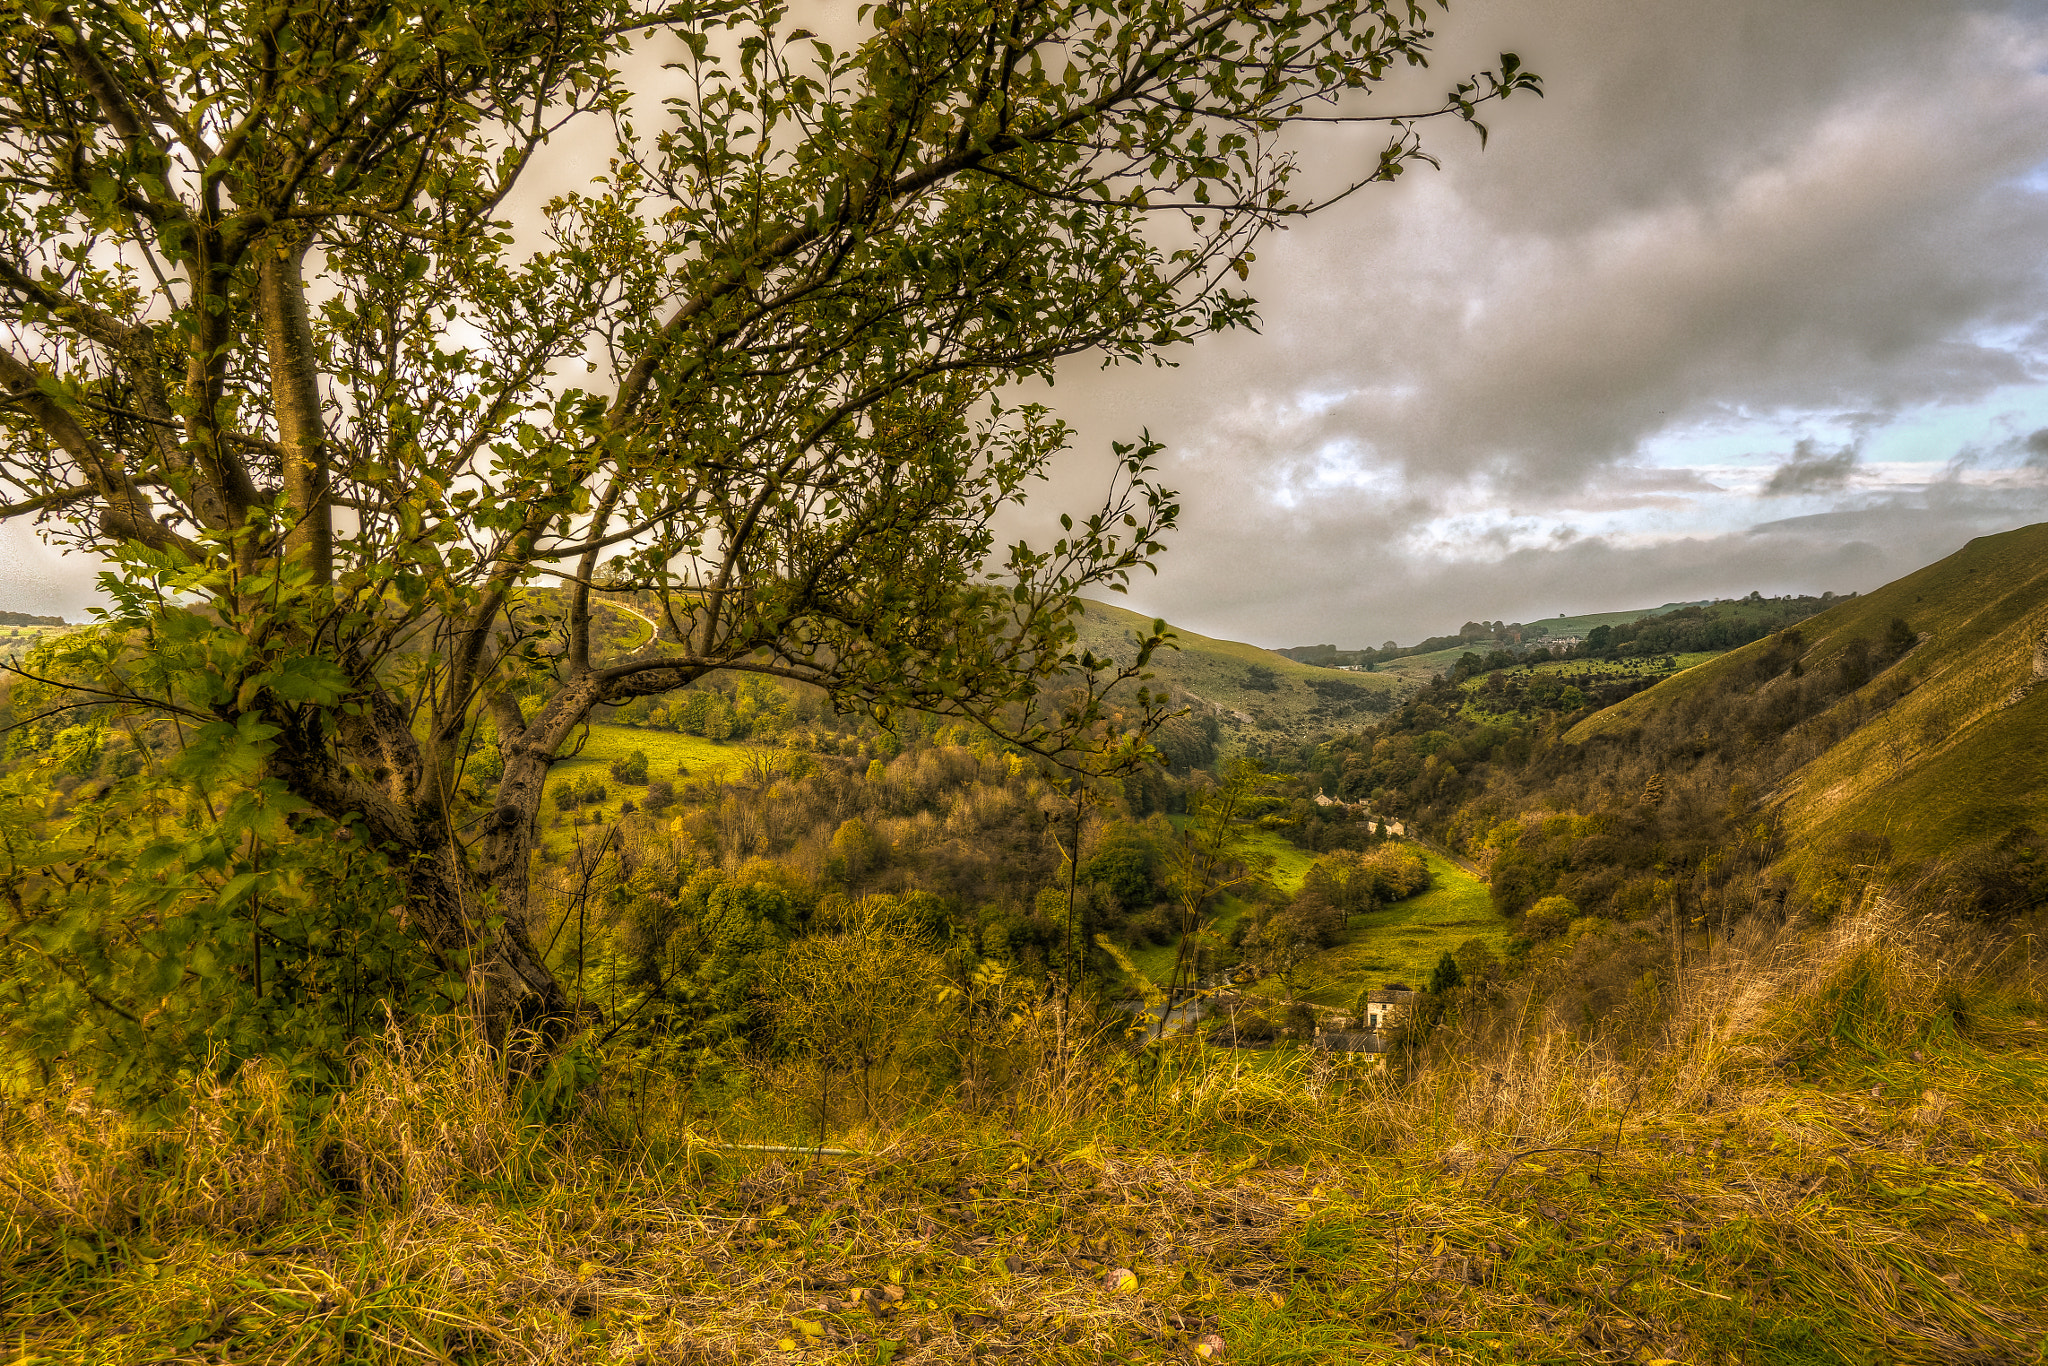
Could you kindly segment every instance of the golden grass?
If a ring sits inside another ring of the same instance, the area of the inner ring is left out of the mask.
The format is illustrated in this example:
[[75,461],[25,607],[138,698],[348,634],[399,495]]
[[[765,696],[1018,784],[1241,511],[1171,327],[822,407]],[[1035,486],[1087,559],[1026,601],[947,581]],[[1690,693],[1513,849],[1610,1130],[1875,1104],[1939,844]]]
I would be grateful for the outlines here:
[[368,1178],[348,1197],[282,1140],[286,1097],[261,1075],[193,1089],[190,1113],[150,1132],[61,1088],[5,1125],[0,1338],[34,1361],[1033,1362],[1168,1361],[1313,1362],[1413,1359],[1731,1362],[2036,1361],[2048,1327],[2048,1042],[2039,972],[2023,940],[1985,950],[1880,906],[1805,936],[1739,940],[1691,969],[1665,1023],[1618,1047],[1593,1047],[1545,1026],[1537,1009],[1443,1039],[1443,1056],[1407,1086],[1357,1060],[1206,1052],[1187,1040],[1150,1055],[1084,1047],[1050,1011],[1019,1031],[1015,1091],[979,1115],[942,1105],[831,1134],[850,1157],[746,1151],[735,1144],[804,1144],[803,1097],[734,1083],[716,1108],[636,1097],[629,1079],[586,1093],[583,1118],[545,1133],[523,1120],[485,1052],[458,1038],[431,1049],[392,1039],[310,1134],[358,1147],[343,1168]]

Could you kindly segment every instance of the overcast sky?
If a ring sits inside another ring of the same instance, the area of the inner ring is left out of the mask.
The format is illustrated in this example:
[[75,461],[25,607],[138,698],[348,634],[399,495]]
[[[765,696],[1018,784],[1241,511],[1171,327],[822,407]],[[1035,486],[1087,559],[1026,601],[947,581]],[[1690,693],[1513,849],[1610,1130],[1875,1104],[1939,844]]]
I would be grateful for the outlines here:
[[[1427,94],[1510,49],[1544,77],[1548,95],[1493,108],[1489,149],[1455,125],[1434,131],[1443,170],[1418,169],[1262,245],[1253,278],[1265,326],[1183,351],[1177,370],[1066,368],[1049,398],[1080,431],[1075,458],[1033,511],[1085,503],[1109,442],[1148,428],[1169,445],[1164,477],[1183,491],[1184,518],[1158,578],[1135,584],[1129,604],[1203,633],[1269,644],[1408,642],[1475,618],[1521,620],[1706,597],[1870,589],[1987,533],[2048,519],[2048,15],[2041,7],[1912,0],[1463,0],[1442,18]],[[77,613],[89,595],[89,568],[55,561],[14,527],[0,531],[0,605]],[[1377,134],[1329,134],[1304,150],[1310,168],[1333,173],[1377,151]]]
[[[1488,150],[1454,126],[1435,134],[1443,171],[1416,170],[1266,244],[1253,274],[1265,328],[1196,347],[1173,372],[1069,368],[1052,395],[1090,449],[1146,426],[1171,447],[1164,473],[1185,492],[1183,525],[1157,579],[1134,585],[1129,604],[1202,632],[1266,645],[1403,643],[1477,619],[1522,620],[1707,597],[1871,589],[1988,533],[2048,519],[2048,26],[2043,8],[1917,0],[1495,0],[1456,4],[1440,21],[1433,85],[1512,49],[1545,78],[1547,96],[1494,108]],[[1311,158],[1353,158],[1369,144],[1330,139]]]

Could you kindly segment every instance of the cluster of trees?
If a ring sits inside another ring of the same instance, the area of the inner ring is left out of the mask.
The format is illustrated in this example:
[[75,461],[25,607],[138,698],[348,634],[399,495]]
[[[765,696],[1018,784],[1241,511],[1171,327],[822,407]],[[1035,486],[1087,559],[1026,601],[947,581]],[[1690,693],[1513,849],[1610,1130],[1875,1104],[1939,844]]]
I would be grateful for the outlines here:
[[774,740],[795,726],[818,727],[824,719],[816,690],[786,690],[765,677],[712,678],[665,696],[640,698],[610,711],[607,719],[623,724],[720,740]]
[[1391,640],[1376,648],[1341,650],[1330,644],[1291,647],[1278,651],[1299,662],[1324,667],[1362,667],[1369,670],[1383,662],[1441,651],[1483,641],[1495,641],[1518,647],[1549,634],[1549,627],[1540,622],[1533,625],[1467,621],[1456,634],[1428,638],[1414,645],[1404,647]]
[[1590,706],[1596,709],[1612,705],[1650,687],[1676,667],[1670,655],[1616,671],[1538,671],[1533,666],[1540,661],[1533,656],[1522,659],[1503,659],[1498,651],[1483,658],[1469,653],[1461,658],[1448,677],[1454,685],[1484,676],[1473,700],[1490,713],[1573,714]]
[[1786,629],[1843,600],[1829,591],[1818,596],[1803,595],[1766,598],[1755,592],[1747,598],[1683,607],[1668,613],[1647,615],[1627,624],[1595,626],[1570,654],[1581,657],[1623,659],[1696,652],[1730,650]]
[[556,783],[552,790],[552,802],[559,811],[572,811],[582,807],[602,805],[608,801],[610,794],[609,790],[595,774],[586,773],[578,779]]
[[1296,992],[1298,971],[1313,955],[1332,945],[1354,916],[1362,916],[1427,889],[1432,882],[1425,861],[1410,847],[1396,843],[1381,843],[1367,851],[1340,851],[1315,860],[1293,898],[1263,898],[1233,925],[1229,941],[1233,956],[1261,976],[1277,977],[1291,998]]

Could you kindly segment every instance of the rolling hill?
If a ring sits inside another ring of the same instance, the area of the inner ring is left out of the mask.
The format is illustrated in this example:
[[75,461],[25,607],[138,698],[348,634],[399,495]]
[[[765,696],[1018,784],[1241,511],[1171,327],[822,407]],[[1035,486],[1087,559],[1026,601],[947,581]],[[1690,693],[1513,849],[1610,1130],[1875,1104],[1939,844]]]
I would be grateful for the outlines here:
[[[1156,680],[1211,714],[1241,739],[1304,740],[1341,725],[1361,725],[1390,710],[1404,689],[1395,677],[1304,665],[1275,652],[1240,642],[1217,640],[1175,627],[1178,648],[1157,651],[1150,664]],[[1152,620],[1120,607],[1085,599],[1080,627],[1081,643],[1098,654],[1129,659],[1135,638],[1150,630]]]
[[[2048,671],[2048,523],[1974,540],[1948,558],[1808,619],[1794,634],[1758,641],[1706,662],[1579,723],[1566,738],[1579,743],[1640,729],[1720,695],[1744,694],[1760,709],[1796,695],[1802,678],[1854,679],[1869,674],[1786,731],[1783,743],[1812,751],[1770,794],[1795,841],[1794,860],[1850,831],[1883,836],[1901,858],[1924,859],[1989,842],[2020,826],[2048,822],[2048,686],[2038,686]],[[1889,637],[1904,649],[1889,658],[1881,645]]]

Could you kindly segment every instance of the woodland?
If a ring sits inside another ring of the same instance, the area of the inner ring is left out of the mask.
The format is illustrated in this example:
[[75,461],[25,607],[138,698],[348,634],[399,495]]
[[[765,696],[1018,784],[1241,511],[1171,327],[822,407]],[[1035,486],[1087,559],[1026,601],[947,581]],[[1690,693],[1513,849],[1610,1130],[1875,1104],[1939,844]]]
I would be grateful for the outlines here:
[[[756,0],[0,4],[11,57],[0,73],[0,514],[101,565],[102,610],[6,663],[0,713],[0,1335],[24,1361],[1329,1361],[1453,1354],[1615,1361],[2021,1361],[2048,1333],[2048,985],[2034,941],[2048,891],[2031,758],[1991,771],[1972,745],[2023,755],[2043,705],[2026,671],[2048,553],[2034,527],[1869,595],[1687,606],[1549,652],[1536,629],[1469,623],[1442,670],[1373,684],[1233,646],[1233,697],[1301,692],[1333,725],[1284,731],[1168,678],[1178,635],[1158,620],[1091,648],[1082,594],[1123,591],[1165,552],[1179,512],[1142,428],[1118,445],[1102,502],[1006,545],[998,535],[1071,444],[1055,412],[1004,398],[1068,360],[1138,364],[1258,318],[1249,287],[1263,234],[1429,164],[1435,129],[1483,138],[1489,105],[1542,92],[1513,53],[1411,109],[1366,97],[1428,63],[1435,14],[1417,2],[864,4],[836,39]],[[1289,138],[1304,123],[1353,128],[1356,175],[1309,191]],[[1325,1047],[1394,984],[1413,1005],[1365,1051]],[[1940,839],[1861,813],[1919,781]],[[523,182],[560,171],[567,147],[588,173],[535,208]],[[1821,815],[1800,784],[1847,763]]]

